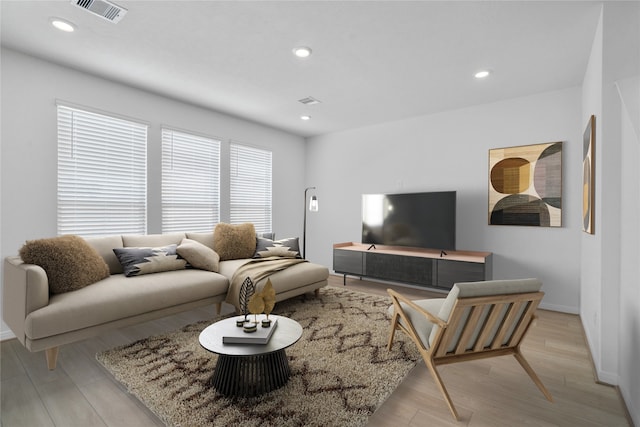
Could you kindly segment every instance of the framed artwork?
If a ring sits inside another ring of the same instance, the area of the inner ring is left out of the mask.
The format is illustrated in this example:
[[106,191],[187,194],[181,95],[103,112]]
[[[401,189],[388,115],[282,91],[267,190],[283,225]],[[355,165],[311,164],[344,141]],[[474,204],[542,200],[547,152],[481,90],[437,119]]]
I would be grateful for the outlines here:
[[490,225],[518,225],[525,226],[562,227],[562,142],[549,143],[493,149],[489,149],[489,196],[488,213]]
[[594,178],[595,166],[595,116],[591,115],[585,130],[583,137],[583,207],[582,211],[583,219],[583,231],[590,234],[595,234],[594,221],[594,212],[595,206],[594,202],[595,190],[595,182]]

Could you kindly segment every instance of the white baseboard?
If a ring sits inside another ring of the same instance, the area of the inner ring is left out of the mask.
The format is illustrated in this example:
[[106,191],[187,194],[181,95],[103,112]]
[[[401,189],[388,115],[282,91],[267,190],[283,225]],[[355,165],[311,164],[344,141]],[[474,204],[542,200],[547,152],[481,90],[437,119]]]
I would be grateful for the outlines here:
[[579,315],[580,313],[579,308],[577,307],[568,306],[553,304],[549,304],[542,302],[539,306],[540,309],[544,309],[547,310],[560,312]]
[[632,399],[631,393],[624,387],[619,387],[620,392],[625,403],[627,407],[627,411],[633,422],[635,426],[640,426],[640,407],[637,402]]
[[3,341],[11,339],[16,338],[12,331],[8,330],[4,331],[0,331],[0,341]]
[[598,381],[605,384],[612,386],[617,386],[619,383],[619,376],[616,374],[611,372],[605,371],[598,369],[596,369],[596,373]]

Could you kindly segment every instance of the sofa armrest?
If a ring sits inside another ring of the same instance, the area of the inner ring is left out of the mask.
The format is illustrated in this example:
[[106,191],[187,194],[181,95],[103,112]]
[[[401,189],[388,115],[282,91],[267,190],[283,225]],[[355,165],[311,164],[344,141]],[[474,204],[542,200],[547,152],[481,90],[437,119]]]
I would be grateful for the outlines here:
[[49,288],[47,275],[42,267],[31,264],[26,264],[17,256],[5,257],[3,272],[3,316],[5,323],[9,326],[20,342],[25,343],[25,320],[28,314],[49,304]]

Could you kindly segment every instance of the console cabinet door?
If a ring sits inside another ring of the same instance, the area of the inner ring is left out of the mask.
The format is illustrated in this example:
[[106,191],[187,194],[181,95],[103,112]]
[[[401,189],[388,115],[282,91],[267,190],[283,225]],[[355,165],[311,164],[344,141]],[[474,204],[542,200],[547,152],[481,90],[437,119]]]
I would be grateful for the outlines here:
[[429,286],[433,285],[433,260],[429,258],[404,256],[400,255],[380,254],[368,252],[365,256],[365,275],[369,277],[393,281],[398,281],[410,284]]
[[345,250],[334,249],[333,269],[337,273],[349,274],[362,276],[364,274],[363,259],[364,254],[362,252]]
[[436,286],[439,287],[449,289],[457,282],[464,282],[481,281],[485,280],[485,264],[459,261],[437,260],[437,281]]
[[334,247],[333,254],[333,267],[335,272],[341,274],[372,278],[445,290],[451,289],[454,283],[462,282],[492,280],[492,253],[480,253],[484,258],[484,263],[479,255],[478,262],[461,261],[452,259],[418,256],[407,250],[407,255],[393,254],[383,251],[342,249]]

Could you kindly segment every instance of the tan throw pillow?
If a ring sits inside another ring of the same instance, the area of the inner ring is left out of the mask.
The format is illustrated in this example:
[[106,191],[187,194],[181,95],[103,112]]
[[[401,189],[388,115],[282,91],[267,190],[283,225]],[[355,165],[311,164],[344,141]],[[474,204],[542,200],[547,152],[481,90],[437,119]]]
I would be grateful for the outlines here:
[[27,241],[19,251],[20,256],[25,263],[38,265],[44,269],[47,275],[50,294],[56,294],[76,290],[108,277],[110,274],[108,265],[95,249],[79,236],[65,235],[65,236]]
[[193,268],[215,272],[219,272],[219,264],[220,256],[212,249],[197,241],[185,238],[177,248],[176,250],[178,254],[188,262]]
[[249,223],[235,225],[223,223],[216,224],[214,232],[214,249],[219,255],[221,261],[235,259],[252,258],[255,252],[256,246],[256,235],[254,225]]

